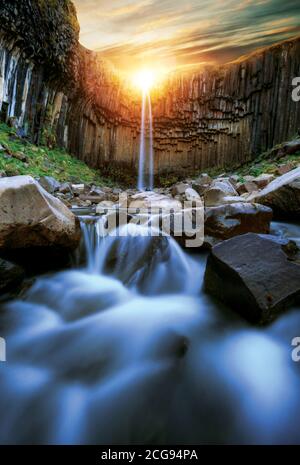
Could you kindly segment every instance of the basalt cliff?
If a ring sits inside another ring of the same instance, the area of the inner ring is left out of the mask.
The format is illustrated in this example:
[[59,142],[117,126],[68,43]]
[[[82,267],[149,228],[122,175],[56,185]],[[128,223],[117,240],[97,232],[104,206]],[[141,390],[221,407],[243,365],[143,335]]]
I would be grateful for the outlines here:
[[[133,169],[137,166],[139,149],[141,104],[138,93],[134,92],[110,66],[102,60],[100,55],[81,46],[79,42],[79,27],[74,6],[70,0],[29,0],[8,2],[0,0],[0,118],[15,125],[21,134],[30,138],[36,143],[45,143],[64,147],[71,153],[95,168],[115,164]],[[292,79],[300,75],[300,37],[260,51],[233,63],[217,68],[210,67],[186,74],[172,74],[153,94],[155,173],[170,172],[193,172],[211,167],[228,167],[244,163],[269,148],[295,135],[300,128],[300,104],[292,100]]]

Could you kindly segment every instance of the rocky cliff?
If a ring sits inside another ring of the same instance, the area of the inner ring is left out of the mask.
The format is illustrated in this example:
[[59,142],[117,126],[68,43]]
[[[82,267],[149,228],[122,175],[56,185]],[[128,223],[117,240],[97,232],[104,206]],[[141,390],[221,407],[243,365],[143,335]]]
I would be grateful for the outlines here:
[[155,154],[160,167],[185,167],[194,170],[214,166],[230,166],[241,163],[295,135],[300,127],[300,104],[292,100],[292,79],[300,74],[300,37],[253,54],[234,63],[215,69],[209,68],[200,72],[183,76],[175,76],[166,83],[163,90],[154,107],[155,121]]
[[[30,137],[37,143],[58,144],[96,168],[108,164],[125,165],[133,169],[137,163],[139,145],[140,103],[136,95],[128,89],[117,74],[95,53],[85,49],[78,42],[79,27],[74,7],[69,0],[30,0],[5,2],[0,0],[0,105],[1,119],[9,120],[18,127],[21,133]],[[300,37],[265,50],[237,62],[216,69],[208,68],[193,74],[170,76],[159,91],[153,94],[155,164],[156,172],[171,171],[193,171],[210,167],[223,167],[245,162],[257,154],[295,134],[300,126],[300,105],[292,101],[292,79],[300,74]]]

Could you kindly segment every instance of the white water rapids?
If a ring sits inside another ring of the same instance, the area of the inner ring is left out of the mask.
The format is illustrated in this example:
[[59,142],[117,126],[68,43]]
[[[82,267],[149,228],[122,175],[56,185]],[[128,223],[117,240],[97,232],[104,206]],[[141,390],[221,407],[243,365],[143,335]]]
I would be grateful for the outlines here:
[[300,365],[291,360],[291,339],[300,334],[300,311],[293,309],[268,328],[258,329],[250,326],[205,295],[201,289],[206,256],[192,257],[185,254],[171,238],[143,237],[141,227],[136,226],[130,236],[101,239],[101,224],[86,218],[83,223],[85,241],[83,253],[88,258],[86,267],[39,278],[22,301],[10,302],[0,313],[1,331],[7,342],[7,363],[0,363],[0,444],[115,444],[300,443],[298,422],[300,411]]

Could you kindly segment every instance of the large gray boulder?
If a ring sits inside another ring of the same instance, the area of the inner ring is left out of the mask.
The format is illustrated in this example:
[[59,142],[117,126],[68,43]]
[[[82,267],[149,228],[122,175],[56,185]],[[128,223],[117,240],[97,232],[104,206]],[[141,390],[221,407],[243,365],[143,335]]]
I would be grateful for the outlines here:
[[272,208],[275,216],[284,218],[299,219],[300,217],[300,167],[299,167],[277,178],[273,181],[264,189],[260,192],[247,198],[248,201],[266,205]]
[[168,212],[172,210],[177,211],[181,211],[182,207],[182,203],[180,201],[168,196],[162,194],[158,194],[154,192],[141,192],[131,197],[131,201],[129,203],[129,212],[134,212],[138,210],[142,210],[156,212],[160,210]]
[[44,247],[49,247],[53,246],[73,250],[78,246],[80,239],[80,226],[78,220],[62,202],[51,195],[37,182],[31,176],[15,176],[17,177],[4,178],[0,180],[0,249],[5,250]]
[[291,261],[291,256],[286,252],[291,249],[277,240],[267,239],[256,234],[249,233],[226,241],[214,247],[211,252],[208,259],[205,276],[205,288],[207,292],[218,298],[251,322],[262,324],[272,321],[277,315],[300,298],[300,265],[296,262]]
[[239,195],[229,180],[220,180],[216,179],[211,185],[204,193],[204,202],[207,207],[219,205],[224,203],[228,203],[225,198],[237,196]]

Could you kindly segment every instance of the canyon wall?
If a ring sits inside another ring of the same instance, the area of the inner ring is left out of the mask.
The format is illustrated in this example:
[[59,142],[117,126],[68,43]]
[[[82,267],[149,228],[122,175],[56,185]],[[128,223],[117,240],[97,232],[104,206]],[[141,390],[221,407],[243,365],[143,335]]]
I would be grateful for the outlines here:
[[96,167],[115,162],[135,164],[138,150],[139,112],[139,100],[128,99],[128,94],[116,72],[95,53],[84,48],[78,43],[79,27],[74,6],[69,0],[54,0],[46,2],[42,0],[25,0],[0,3],[0,120],[9,122],[19,129],[19,133],[30,138],[37,144],[42,143],[63,147],[79,158]]
[[300,36],[253,54],[236,62],[217,68],[208,68],[197,73],[172,77],[165,85],[160,98],[158,95],[154,106],[155,122],[155,153],[160,169],[170,166],[195,170],[213,166],[230,166],[242,163],[297,134],[300,127],[300,104],[292,101],[292,79],[300,75]]
[[[0,3],[0,118],[16,125],[20,134],[31,138],[34,142],[63,147],[92,166],[100,168],[105,165],[128,167],[133,173],[138,161],[140,130],[140,96],[129,89],[117,74],[98,54],[85,49],[78,42],[79,27],[73,5],[69,0],[25,0]],[[157,173],[167,172],[193,172],[210,167],[226,167],[242,163],[271,147],[295,135],[300,127],[300,104],[292,101],[292,79],[300,74],[300,38],[296,38],[254,54],[240,61],[218,68],[203,69],[196,73],[183,75],[173,74],[153,93],[155,168]]]

